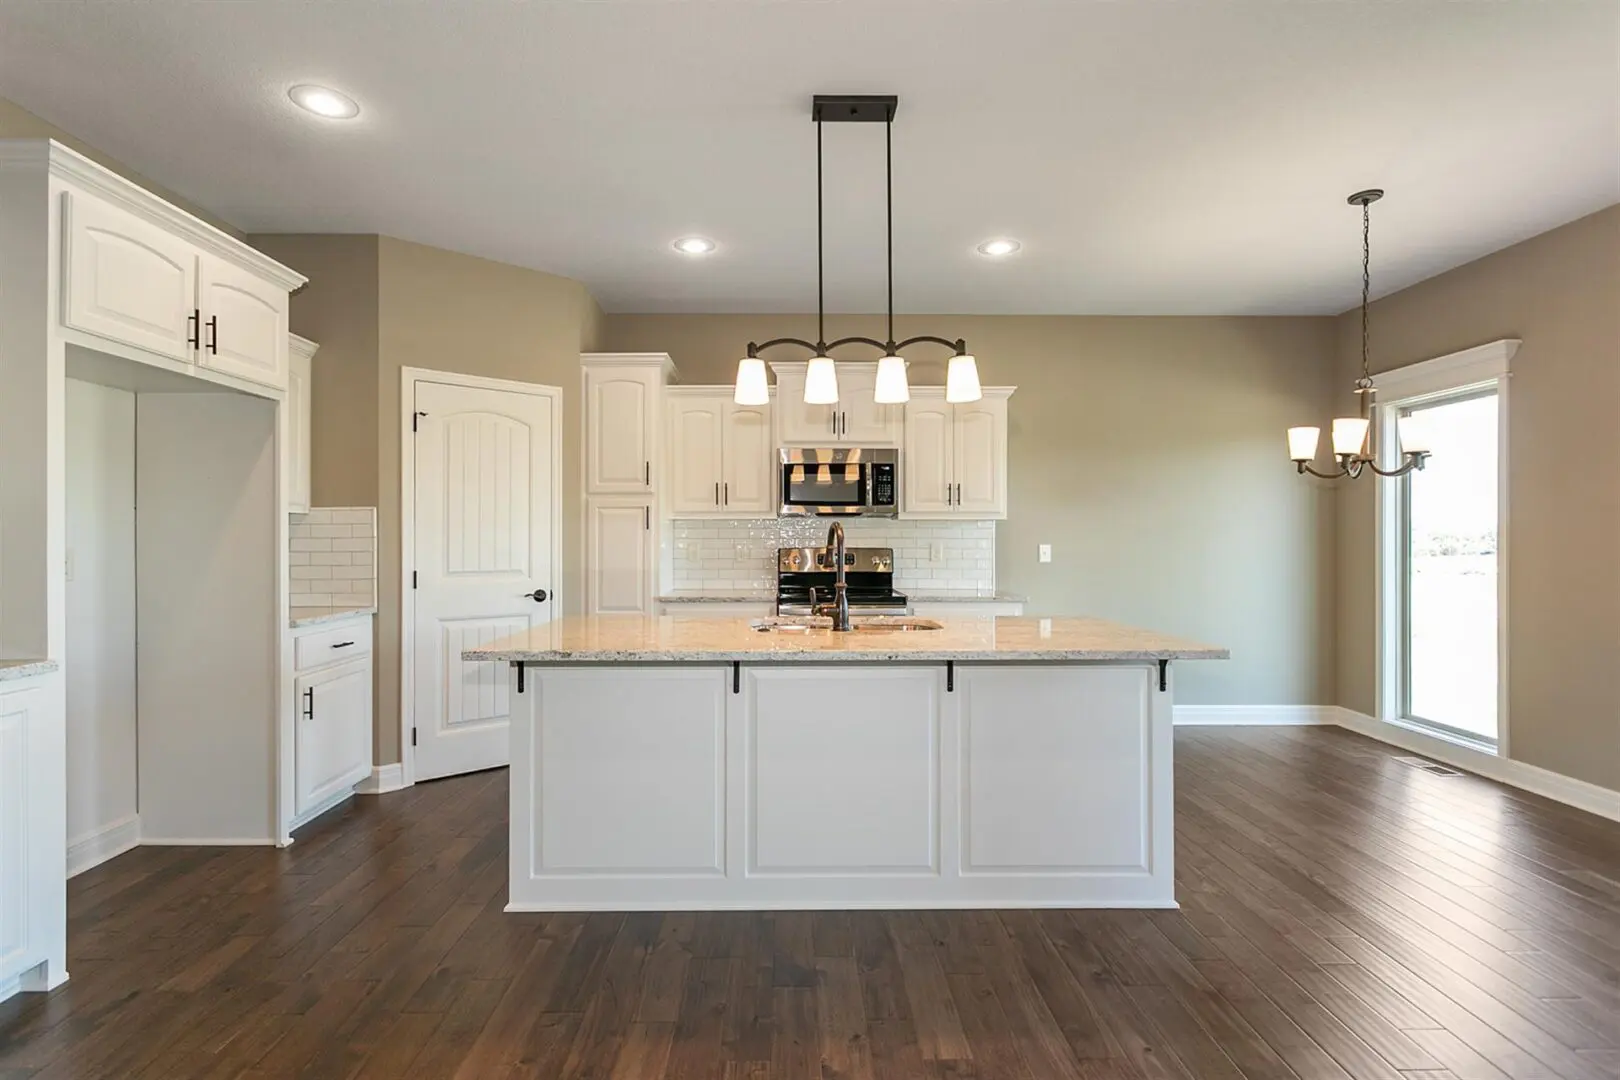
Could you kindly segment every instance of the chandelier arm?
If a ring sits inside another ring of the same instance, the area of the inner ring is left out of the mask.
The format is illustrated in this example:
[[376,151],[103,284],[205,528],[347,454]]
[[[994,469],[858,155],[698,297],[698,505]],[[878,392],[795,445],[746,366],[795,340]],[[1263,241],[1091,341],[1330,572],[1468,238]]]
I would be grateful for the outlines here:
[[1335,480],[1351,475],[1348,469],[1341,466],[1338,472],[1328,473],[1319,471],[1305,462],[1296,462],[1298,473],[1307,474],[1326,480]]
[[759,350],[772,348],[781,345],[796,345],[814,353],[818,352],[818,344],[806,340],[790,337],[781,337],[761,343],[750,342],[748,346],[748,355],[753,358]]
[[1425,464],[1426,454],[1410,454],[1404,464],[1394,469],[1387,470],[1379,468],[1375,463],[1368,461],[1368,467],[1379,476],[1392,478],[1406,475],[1416,470],[1421,470]]
[[955,350],[958,355],[965,355],[966,351],[965,342],[961,339],[952,340],[932,335],[919,335],[900,342],[896,345],[896,349],[902,349],[914,344],[923,343],[932,343],[942,345]]

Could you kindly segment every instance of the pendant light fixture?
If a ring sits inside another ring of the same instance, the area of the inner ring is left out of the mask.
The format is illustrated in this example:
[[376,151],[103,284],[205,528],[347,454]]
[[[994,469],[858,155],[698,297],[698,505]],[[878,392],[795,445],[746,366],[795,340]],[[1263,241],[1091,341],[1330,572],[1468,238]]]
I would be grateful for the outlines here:
[[1402,464],[1389,470],[1378,466],[1377,432],[1374,424],[1376,392],[1369,365],[1370,235],[1370,205],[1384,196],[1382,189],[1369,189],[1350,195],[1346,202],[1362,210],[1361,376],[1354,382],[1359,404],[1359,416],[1334,418],[1330,435],[1337,471],[1320,472],[1310,464],[1316,457],[1320,436],[1319,427],[1293,427],[1287,431],[1289,454],[1299,473],[1330,479],[1342,477],[1357,478],[1367,471],[1380,476],[1396,477],[1424,468],[1430,449],[1417,424],[1409,417],[1399,421],[1398,437]]
[[[762,405],[770,400],[764,362],[757,353],[779,345],[794,345],[812,352],[805,376],[804,401],[809,404],[835,404],[839,399],[836,365],[829,351],[851,344],[864,344],[881,350],[873,399],[879,404],[900,404],[909,400],[909,385],[902,350],[919,343],[939,344],[955,350],[948,369],[946,400],[955,403],[977,400],[982,396],[974,357],[968,353],[965,342],[923,334],[898,342],[894,341],[892,191],[892,126],[899,99],[890,95],[815,95],[812,104],[812,118],[816,124],[817,156],[818,334],[815,343],[788,336],[748,345],[746,356],[739,362],[734,395],[737,404]],[[884,122],[886,128],[887,261],[888,289],[887,339],[883,341],[861,336],[848,336],[829,343],[825,339],[822,124],[828,122]]]

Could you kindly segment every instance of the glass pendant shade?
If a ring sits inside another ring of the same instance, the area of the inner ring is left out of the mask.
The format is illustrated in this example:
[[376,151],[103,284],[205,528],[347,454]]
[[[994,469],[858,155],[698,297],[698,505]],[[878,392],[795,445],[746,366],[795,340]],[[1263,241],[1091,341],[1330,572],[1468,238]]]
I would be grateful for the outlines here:
[[982,394],[975,358],[969,354],[952,356],[948,363],[945,395],[947,403],[963,403],[981,400]]
[[830,356],[813,356],[807,364],[804,389],[804,402],[808,404],[834,404],[838,402],[838,388],[835,363]]
[[1315,459],[1320,439],[1320,429],[1316,427],[1296,427],[1288,429],[1289,459],[1296,462],[1307,462]]
[[1399,418],[1398,429],[1400,448],[1403,453],[1408,454],[1430,453],[1433,449],[1430,435],[1423,420],[1415,416],[1410,415]]
[[1332,441],[1334,455],[1340,457],[1352,457],[1360,454],[1365,444],[1368,427],[1368,420],[1360,417],[1334,418],[1332,426]]
[[910,399],[906,360],[897,355],[885,355],[879,359],[876,374],[874,399],[877,404],[904,404]]
[[751,406],[761,406],[769,403],[769,391],[765,363],[761,358],[745,357],[738,364],[734,393],[735,404]]

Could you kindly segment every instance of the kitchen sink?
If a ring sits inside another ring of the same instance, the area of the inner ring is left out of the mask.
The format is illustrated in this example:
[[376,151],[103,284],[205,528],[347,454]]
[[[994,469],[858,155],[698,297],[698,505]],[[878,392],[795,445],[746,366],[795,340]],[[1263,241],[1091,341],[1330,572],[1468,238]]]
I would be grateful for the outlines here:
[[[850,632],[860,634],[914,632],[943,630],[943,625],[935,620],[899,617],[873,617],[854,621]],[[823,617],[788,619],[781,618],[760,620],[751,624],[754,631],[777,633],[806,633],[831,629],[831,619]]]

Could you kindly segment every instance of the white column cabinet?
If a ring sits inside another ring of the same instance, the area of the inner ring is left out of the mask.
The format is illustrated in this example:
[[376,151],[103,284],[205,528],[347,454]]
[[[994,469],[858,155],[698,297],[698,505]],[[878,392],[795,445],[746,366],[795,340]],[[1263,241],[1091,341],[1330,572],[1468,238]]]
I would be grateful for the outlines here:
[[64,326],[170,360],[196,364],[202,369],[281,390],[288,385],[288,286],[284,276],[269,277],[249,267],[269,261],[246,248],[230,247],[227,257],[192,242],[178,226],[201,227],[172,208],[156,204],[178,227],[171,229],[86,192],[70,190],[62,193],[64,262],[61,318]]
[[651,501],[629,497],[603,497],[586,500],[586,614],[653,614],[655,540],[653,507]]
[[312,358],[318,346],[313,342],[294,335],[289,337],[289,362],[287,399],[288,427],[285,461],[288,476],[287,499],[289,512],[306,513],[310,509],[311,473],[311,396]]
[[770,406],[738,406],[727,387],[670,388],[668,415],[668,512],[672,518],[706,518],[744,516],[769,516],[774,514],[774,455]]
[[842,446],[887,447],[900,445],[903,425],[903,407],[875,404],[876,363],[837,363],[839,402],[833,405],[810,405],[803,402],[806,363],[771,363],[776,379],[777,442],[784,446]]
[[945,403],[943,387],[913,387],[911,400],[905,407],[905,442],[901,467],[904,498],[901,509],[902,517],[977,520],[1006,518],[1007,509],[1007,404],[1012,388],[986,388],[980,401],[955,405]]
[[588,354],[583,357],[584,373],[586,460],[585,494],[590,495],[633,494],[651,495],[655,490],[658,468],[656,448],[659,444],[663,386],[671,366],[667,355]]

